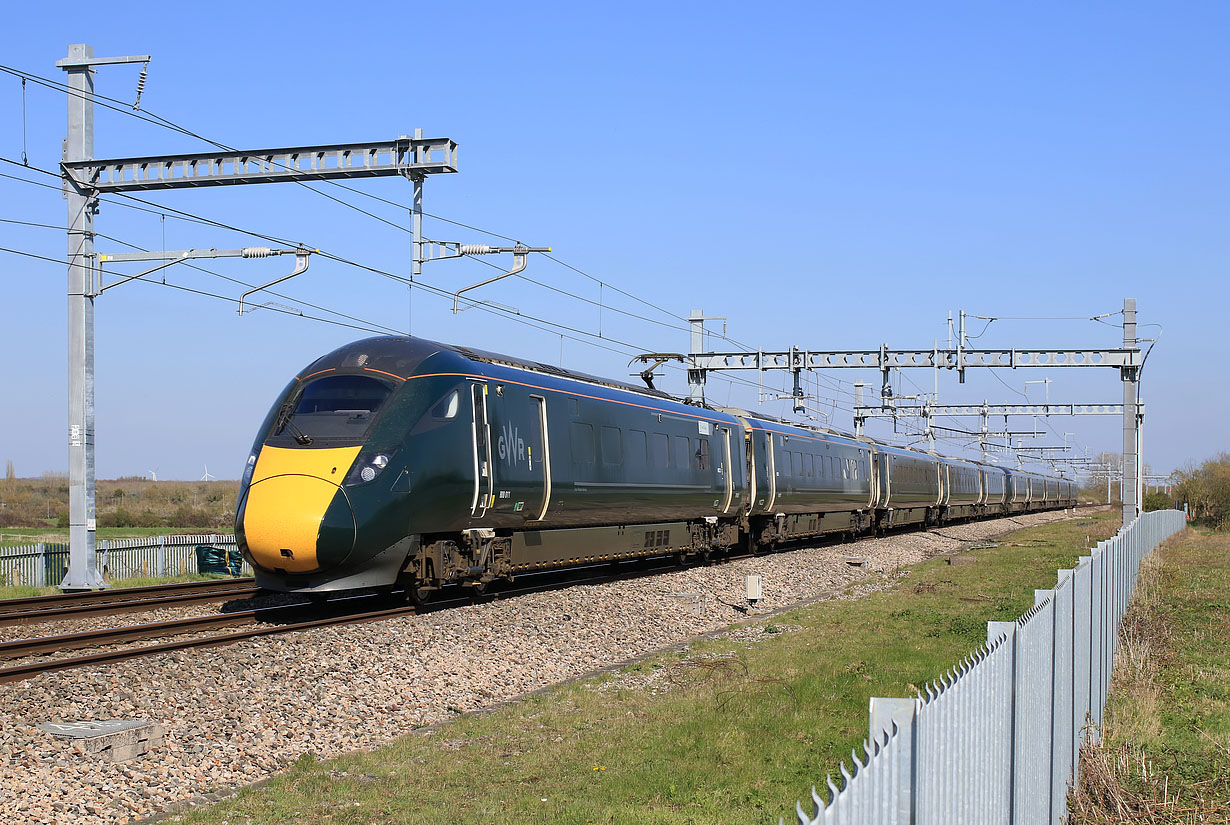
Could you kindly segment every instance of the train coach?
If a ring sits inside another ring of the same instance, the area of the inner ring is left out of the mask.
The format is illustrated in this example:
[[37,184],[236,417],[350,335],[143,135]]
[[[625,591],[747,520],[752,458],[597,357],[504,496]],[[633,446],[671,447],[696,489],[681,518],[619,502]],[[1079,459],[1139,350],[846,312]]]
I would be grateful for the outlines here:
[[286,386],[262,424],[243,473],[236,514],[236,539],[263,587],[312,595],[361,588],[401,586],[420,600],[450,583],[480,590],[493,581],[536,570],[666,555],[700,559],[735,548],[770,549],[788,541],[834,533],[856,534],[893,527],[1073,505],[1075,490],[1069,482],[781,422],[742,411],[685,404],[667,394],[524,360],[408,337],[379,337],[348,344],[317,360]]

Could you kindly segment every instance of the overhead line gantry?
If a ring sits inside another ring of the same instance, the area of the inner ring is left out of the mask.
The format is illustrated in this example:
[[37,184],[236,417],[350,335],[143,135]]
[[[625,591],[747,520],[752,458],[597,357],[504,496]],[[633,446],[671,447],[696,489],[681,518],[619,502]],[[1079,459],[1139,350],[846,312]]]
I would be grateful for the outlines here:
[[[414,186],[410,219],[413,244],[411,283],[421,274],[424,246],[422,235],[422,186],[427,175],[457,172],[457,143],[449,138],[423,138],[421,130],[388,141],[238,151],[225,149],[215,152],[108,159],[94,158],[94,68],[101,65],[148,63],[151,56],[95,57],[90,45],[74,44],[56,65],[67,73],[67,131],[61,164],[68,218],[68,297],[70,536],[69,568],[60,586],[65,591],[105,588],[96,561],[94,337],[95,301],[104,288],[94,247],[94,222],[101,194],[285,182],[308,182],[389,176],[405,176]],[[293,251],[300,262],[294,275],[306,268],[308,249],[250,252],[245,250],[172,253],[177,261],[195,257],[220,257],[236,251],[240,257],[261,257]],[[111,261],[160,259],[153,254],[110,256]]]
[[[956,347],[904,350],[890,349],[886,343],[877,350],[811,350],[794,347],[783,351],[699,352],[697,345],[704,318],[698,310],[691,315],[693,350],[687,357],[690,402],[703,402],[707,374],[714,371],[737,370],[782,370],[792,372],[795,412],[803,412],[802,372],[821,369],[878,369],[882,374],[881,407],[886,407],[891,396],[890,375],[893,369],[918,368],[955,370],[963,384],[967,368],[1105,368],[1118,370],[1123,390],[1122,404],[1115,409],[1122,417],[1122,449],[1125,476],[1137,482],[1123,494],[1123,518],[1125,525],[1138,515],[1142,484],[1140,460],[1144,405],[1139,404],[1139,374],[1144,361],[1137,341],[1136,298],[1124,298],[1123,346],[1118,348],[1077,347],[976,349],[967,347],[964,332],[957,338]],[[1108,405],[1046,405],[1050,407],[1069,407],[1075,409]],[[662,356],[646,354],[636,358],[644,363]],[[1025,405],[995,405],[1005,407]]]

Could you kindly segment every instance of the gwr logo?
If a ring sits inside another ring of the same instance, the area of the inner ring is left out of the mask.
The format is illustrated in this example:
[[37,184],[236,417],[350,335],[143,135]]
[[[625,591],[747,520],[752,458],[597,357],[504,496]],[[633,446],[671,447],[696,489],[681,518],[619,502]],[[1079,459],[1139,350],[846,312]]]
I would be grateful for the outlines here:
[[519,435],[519,430],[511,422],[507,422],[500,433],[498,440],[498,457],[515,467],[522,461],[526,460],[526,450],[524,442]]

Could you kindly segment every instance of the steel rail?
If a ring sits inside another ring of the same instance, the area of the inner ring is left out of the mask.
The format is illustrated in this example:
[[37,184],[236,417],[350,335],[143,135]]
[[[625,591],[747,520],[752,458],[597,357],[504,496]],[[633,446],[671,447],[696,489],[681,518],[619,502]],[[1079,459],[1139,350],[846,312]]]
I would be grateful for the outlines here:
[[167,606],[182,606],[231,598],[249,597],[263,591],[255,585],[252,577],[243,579],[181,583],[77,594],[69,594],[0,600],[0,626],[45,621],[74,616],[86,617],[156,609]]
[[278,615],[296,611],[302,612],[305,605],[295,604],[245,610],[228,613],[210,614],[128,626],[107,628],[0,642],[0,659],[13,659],[140,640],[144,640],[272,620]]
[[397,616],[413,614],[416,610],[412,605],[398,608],[322,618],[282,625],[267,625],[204,638],[181,639],[149,646],[106,651],[69,658],[31,662],[0,668],[0,683],[24,680],[41,674],[91,665],[113,663],[155,654],[187,649],[223,646],[251,638],[343,624],[359,624]]

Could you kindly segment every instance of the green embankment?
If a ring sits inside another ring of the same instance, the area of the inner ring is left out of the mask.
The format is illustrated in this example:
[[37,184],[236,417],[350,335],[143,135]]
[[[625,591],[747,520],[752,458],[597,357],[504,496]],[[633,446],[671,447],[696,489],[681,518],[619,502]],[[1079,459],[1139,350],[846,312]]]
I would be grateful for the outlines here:
[[1170,540],[1144,564],[1136,596],[1124,619],[1100,748],[1086,748],[1080,792],[1071,800],[1075,823],[1162,825],[1166,823],[1230,823],[1230,534],[1189,530]]

